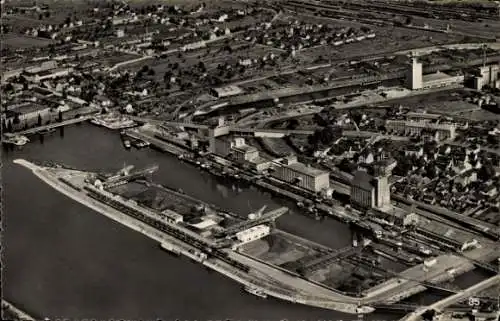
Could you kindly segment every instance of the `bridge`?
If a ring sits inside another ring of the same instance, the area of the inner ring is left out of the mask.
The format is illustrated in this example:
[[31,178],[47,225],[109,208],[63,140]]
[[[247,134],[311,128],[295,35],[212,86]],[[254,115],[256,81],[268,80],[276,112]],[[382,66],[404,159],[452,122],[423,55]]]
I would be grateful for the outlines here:
[[451,305],[462,301],[467,299],[475,294],[493,286],[497,285],[500,281],[500,275],[496,275],[472,286],[455,294],[425,307],[422,307],[404,317],[404,318],[399,321],[418,321],[422,319],[421,317],[425,311],[430,310],[442,311]]
[[217,236],[230,236],[235,234],[239,232],[253,227],[259,225],[267,223],[275,220],[279,217],[287,212],[289,208],[283,207],[277,209],[264,214],[259,218],[251,220],[247,220],[229,227],[223,231],[219,232]]
[[[377,309],[388,310],[394,310],[399,311],[412,312],[422,308],[423,306],[415,304],[407,303],[400,303],[398,304],[379,304],[373,305],[373,308]],[[471,311],[471,307],[467,305],[461,304],[459,305],[445,308],[444,310],[448,312],[462,312],[466,313]]]
[[111,187],[134,180],[144,177],[146,175],[151,174],[158,170],[159,166],[157,165],[153,165],[146,168],[129,173],[125,175],[116,175],[109,178],[102,184],[107,188]]
[[41,131],[48,130],[60,127],[78,123],[86,121],[92,118],[94,116],[88,115],[79,117],[67,120],[60,122],[48,124],[46,125],[33,128],[18,132],[15,134],[23,135],[27,135],[34,134]]
[[486,262],[471,258],[468,257],[464,255],[462,255],[463,257],[467,259],[476,266],[484,269],[491,272],[495,273],[499,273],[499,268],[493,265]]
[[163,126],[180,127],[198,129],[207,129],[210,127],[207,125],[201,124],[197,124],[190,122],[179,122],[169,121],[157,119],[149,118],[134,116],[128,116],[128,118],[137,122],[142,123],[148,123]]
[[314,130],[299,130],[277,129],[271,129],[245,128],[231,127],[230,132],[244,136],[264,137],[277,138],[281,138],[285,136],[294,135],[310,135],[314,134]]

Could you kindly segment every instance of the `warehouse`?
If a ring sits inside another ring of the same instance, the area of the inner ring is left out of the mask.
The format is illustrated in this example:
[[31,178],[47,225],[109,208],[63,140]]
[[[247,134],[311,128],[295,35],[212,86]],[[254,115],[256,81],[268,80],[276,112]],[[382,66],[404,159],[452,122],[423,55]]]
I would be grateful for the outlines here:
[[272,176],[289,183],[296,184],[296,186],[300,187],[313,192],[318,192],[329,188],[329,173],[298,162],[296,156],[290,156],[273,162],[273,167]]
[[230,86],[215,88],[214,87],[211,91],[212,95],[218,98],[221,98],[228,97],[236,95],[241,94],[244,92],[241,88],[237,86],[232,85]]
[[236,234],[237,239],[242,243],[247,243],[256,240],[260,239],[270,234],[270,227],[266,225],[260,225],[241,231],[237,233]]
[[425,121],[413,121],[391,120],[387,120],[385,124],[386,131],[401,133],[405,135],[420,135],[426,130],[432,130],[436,132],[435,138],[438,140],[450,139],[454,139],[456,135],[456,126],[452,124],[443,124],[433,123]]

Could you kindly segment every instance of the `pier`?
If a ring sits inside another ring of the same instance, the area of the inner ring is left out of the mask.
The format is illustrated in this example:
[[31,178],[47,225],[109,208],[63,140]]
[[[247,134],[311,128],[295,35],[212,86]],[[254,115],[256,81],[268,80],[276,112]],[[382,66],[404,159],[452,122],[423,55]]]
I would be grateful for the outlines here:
[[81,116],[77,118],[70,119],[59,122],[49,124],[33,128],[32,128],[18,132],[16,132],[16,134],[23,135],[27,135],[34,134],[40,132],[44,130],[48,130],[73,124],[84,122],[92,118],[94,116],[88,115],[84,115],[86,116]]

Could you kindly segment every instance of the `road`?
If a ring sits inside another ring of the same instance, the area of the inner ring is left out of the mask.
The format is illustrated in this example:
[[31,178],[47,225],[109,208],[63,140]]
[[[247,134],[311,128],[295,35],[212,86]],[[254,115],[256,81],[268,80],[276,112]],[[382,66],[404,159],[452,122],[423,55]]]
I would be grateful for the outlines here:
[[475,294],[500,283],[500,274],[492,277],[463,290],[456,294],[443,299],[428,306],[421,308],[414,312],[409,314],[399,321],[420,321],[423,313],[428,310],[433,310],[440,311],[449,306],[453,304],[464,300]]

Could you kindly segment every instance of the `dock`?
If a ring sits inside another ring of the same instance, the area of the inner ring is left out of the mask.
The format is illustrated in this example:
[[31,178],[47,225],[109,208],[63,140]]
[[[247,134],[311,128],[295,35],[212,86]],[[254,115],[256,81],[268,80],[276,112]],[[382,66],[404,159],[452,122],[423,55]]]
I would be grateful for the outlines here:
[[93,116],[89,115],[85,115],[77,118],[70,119],[60,122],[53,123],[33,128],[18,132],[16,132],[16,134],[23,135],[29,135],[34,134],[40,132],[44,130],[48,130],[57,128],[70,125],[73,124],[84,122],[91,119]]

